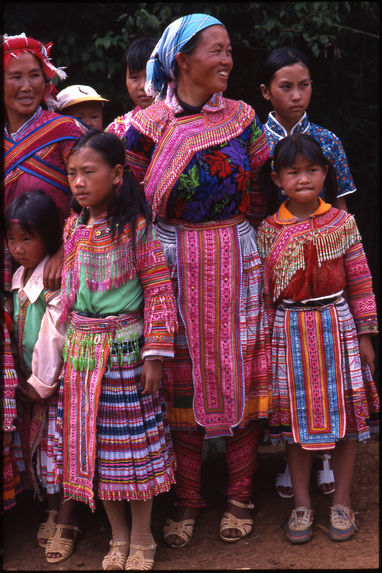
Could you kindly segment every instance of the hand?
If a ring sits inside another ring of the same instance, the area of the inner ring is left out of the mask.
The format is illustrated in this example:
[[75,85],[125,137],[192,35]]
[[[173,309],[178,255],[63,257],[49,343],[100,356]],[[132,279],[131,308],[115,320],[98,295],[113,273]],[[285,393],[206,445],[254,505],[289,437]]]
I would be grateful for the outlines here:
[[44,288],[51,290],[56,290],[60,289],[61,285],[61,280],[62,270],[64,259],[64,248],[62,244],[59,249],[55,254],[50,257],[45,266],[44,271],[43,280],[44,284]]
[[20,399],[23,401],[29,402],[44,403],[44,400],[36,391],[30,384],[26,384],[26,387],[18,385],[17,388],[17,393]]
[[151,359],[149,360],[145,360],[143,365],[141,377],[142,382],[144,386],[144,390],[142,391],[142,395],[152,394],[158,390],[162,378],[163,370],[163,365],[161,361],[156,359]]
[[361,361],[363,367],[368,364],[372,375],[374,375],[375,367],[375,354],[373,346],[369,334],[362,334],[359,338],[359,345]]

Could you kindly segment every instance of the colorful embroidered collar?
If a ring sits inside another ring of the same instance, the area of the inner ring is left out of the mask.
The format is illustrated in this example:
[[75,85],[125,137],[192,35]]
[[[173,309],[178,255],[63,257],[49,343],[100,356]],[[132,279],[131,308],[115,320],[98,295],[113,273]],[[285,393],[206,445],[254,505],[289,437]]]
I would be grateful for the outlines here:
[[[184,111],[185,111],[179,102],[176,96],[176,83],[177,82],[173,81],[168,84],[166,97],[165,100],[166,105],[172,109],[175,115]],[[201,107],[200,113],[207,112],[216,112],[221,111],[224,107],[223,95],[221,91],[212,95],[210,99],[206,102],[202,108]]]

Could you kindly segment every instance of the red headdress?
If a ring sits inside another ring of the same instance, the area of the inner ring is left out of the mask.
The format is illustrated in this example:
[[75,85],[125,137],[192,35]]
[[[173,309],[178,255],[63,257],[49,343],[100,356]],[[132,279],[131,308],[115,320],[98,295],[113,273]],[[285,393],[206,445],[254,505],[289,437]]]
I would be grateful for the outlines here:
[[16,58],[23,53],[30,53],[39,59],[43,73],[46,79],[46,86],[44,90],[43,99],[49,107],[52,92],[56,91],[51,80],[56,76],[63,80],[68,76],[62,68],[55,67],[51,62],[49,56],[53,43],[49,42],[46,46],[41,42],[25,35],[24,33],[14,36],[9,36],[5,34],[3,37],[2,46],[5,70],[12,58]]

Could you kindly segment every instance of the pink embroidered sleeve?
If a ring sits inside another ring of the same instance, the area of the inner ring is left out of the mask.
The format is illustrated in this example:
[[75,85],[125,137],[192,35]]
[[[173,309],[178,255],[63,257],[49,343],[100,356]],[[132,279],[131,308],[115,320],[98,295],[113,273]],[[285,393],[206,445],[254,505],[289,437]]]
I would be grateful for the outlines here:
[[247,217],[251,224],[256,228],[265,217],[266,213],[266,204],[258,182],[260,168],[269,157],[269,149],[267,139],[261,123],[255,115],[252,125],[251,135],[249,145],[249,157],[251,174],[250,175],[250,202],[248,210]]
[[66,325],[60,320],[61,312],[61,291],[54,291],[46,297],[47,307],[41,323],[40,329],[37,341],[34,347],[31,367],[32,373],[28,381],[42,398],[47,398],[53,394],[56,388],[62,364],[62,351],[65,343]]
[[374,334],[378,333],[377,315],[375,298],[372,286],[372,279],[363,247],[362,243],[358,242],[349,248],[344,256],[344,262],[346,277],[346,285],[345,294],[359,334]]
[[145,234],[146,224],[142,218],[137,225],[136,240],[136,258],[137,270],[143,290],[144,302],[144,332],[145,342],[142,357],[155,354],[170,357],[174,357],[174,333],[177,327],[177,318],[176,304],[168,268],[160,243],[156,236],[153,226],[149,225]]

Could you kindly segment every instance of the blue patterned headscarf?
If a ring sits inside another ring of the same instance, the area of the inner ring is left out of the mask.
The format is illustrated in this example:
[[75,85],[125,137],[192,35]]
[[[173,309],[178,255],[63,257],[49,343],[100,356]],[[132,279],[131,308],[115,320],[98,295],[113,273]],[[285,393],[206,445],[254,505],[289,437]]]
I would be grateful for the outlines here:
[[153,51],[146,66],[146,77],[145,90],[148,95],[155,96],[161,93],[169,81],[174,78],[174,70],[177,54],[192,37],[205,28],[215,25],[223,25],[218,19],[206,14],[192,14],[180,18],[171,23],[165,30]]

